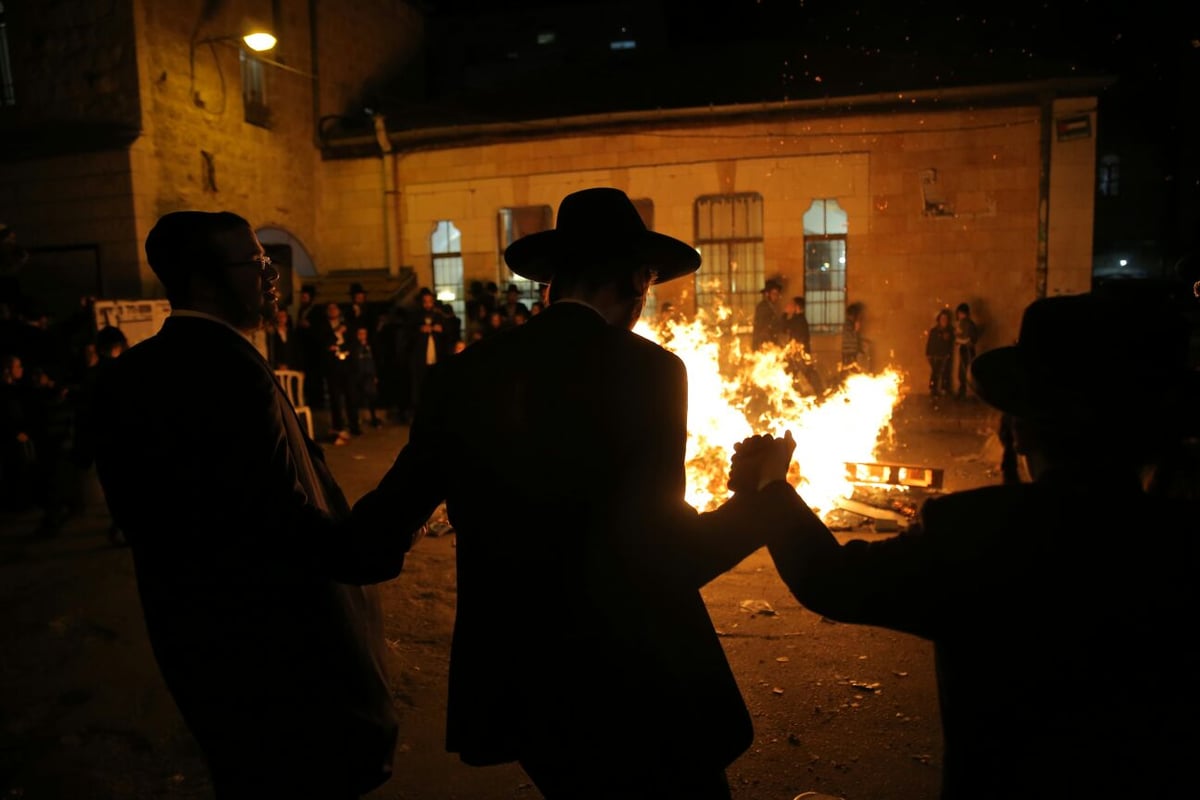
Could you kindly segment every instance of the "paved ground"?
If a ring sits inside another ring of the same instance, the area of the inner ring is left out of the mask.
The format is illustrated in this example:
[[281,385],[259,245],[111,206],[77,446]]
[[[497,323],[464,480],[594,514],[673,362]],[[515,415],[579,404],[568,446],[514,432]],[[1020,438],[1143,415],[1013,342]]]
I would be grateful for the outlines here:
[[[29,538],[37,519],[26,515],[0,518],[0,748],[0,797],[72,799],[211,798],[211,788],[198,754],[161,683],[146,642],[127,550],[112,547],[105,536],[108,520],[98,493],[89,511],[52,541]],[[737,800],[788,800],[802,791],[820,791],[854,800],[922,800],[936,797],[941,753],[930,646],[918,639],[881,630],[829,623],[797,606],[762,551],[706,587],[704,595],[756,723],[756,743],[729,771]],[[425,538],[411,556],[403,575],[383,586],[394,697],[404,721],[393,781],[371,795],[371,800],[411,798],[536,799],[540,796],[517,767],[467,768],[443,751],[447,653],[455,599],[453,536]],[[933,412],[924,403],[906,403],[898,412],[894,460],[945,467],[949,490],[996,480],[986,441],[991,418],[974,403]],[[406,427],[390,424],[342,447],[327,447],[332,468],[352,501],[373,485],[405,441]]]

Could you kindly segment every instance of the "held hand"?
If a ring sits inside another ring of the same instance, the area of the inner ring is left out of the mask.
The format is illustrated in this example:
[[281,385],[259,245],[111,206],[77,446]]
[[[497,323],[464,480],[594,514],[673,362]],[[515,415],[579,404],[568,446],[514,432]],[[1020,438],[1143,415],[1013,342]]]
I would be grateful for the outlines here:
[[785,480],[795,444],[789,430],[781,440],[767,435],[752,436],[734,445],[728,488],[733,492],[746,491],[753,492],[774,481]]
[[758,488],[760,489],[770,483],[781,480],[786,480],[787,475],[795,448],[795,442],[789,429],[782,439],[772,439],[765,445],[766,451],[759,474]]

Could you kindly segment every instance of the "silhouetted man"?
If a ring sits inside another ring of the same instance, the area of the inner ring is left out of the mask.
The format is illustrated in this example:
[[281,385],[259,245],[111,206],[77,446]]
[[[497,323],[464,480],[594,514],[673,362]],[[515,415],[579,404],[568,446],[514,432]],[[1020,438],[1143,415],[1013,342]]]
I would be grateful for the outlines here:
[[598,187],[571,194],[561,202],[556,228],[518,239],[504,255],[513,273],[551,285],[551,305],[523,325],[476,343],[432,369],[405,448],[378,487],[355,506],[355,518],[366,525],[393,525],[402,535],[416,530],[444,499],[457,538],[458,603],[450,666],[447,747],[473,766],[519,761],[546,798],[729,798],[724,770],[753,739],[749,717],[698,589],[765,543],[765,531],[798,513],[799,499],[785,480],[787,457],[758,472],[721,509],[700,515],[684,501],[688,377],[681,359],[632,331],[650,285],[694,272],[701,258],[687,243],[647,230],[632,202],[619,190]]

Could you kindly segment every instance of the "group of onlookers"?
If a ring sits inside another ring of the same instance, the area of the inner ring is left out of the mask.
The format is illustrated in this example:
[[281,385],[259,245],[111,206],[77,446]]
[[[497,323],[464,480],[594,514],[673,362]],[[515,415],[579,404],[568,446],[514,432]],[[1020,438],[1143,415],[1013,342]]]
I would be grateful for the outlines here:
[[422,287],[413,302],[368,302],[363,285],[351,283],[348,303],[316,302],[317,286],[309,284],[302,285],[294,311],[280,308],[268,330],[268,359],[274,369],[293,369],[305,373],[305,400],[311,407],[329,410],[332,428],[331,441],[340,445],[362,432],[363,416],[373,426],[379,426],[389,413],[402,422],[407,421],[420,398],[427,373],[432,366],[473,343],[526,321],[545,306],[542,300],[526,305],[516,284],[510,285],[502,299],[495,283],[474,283],[466,303],[467,319],[465,326],[450,302],[441,302],[430,288]]
[[[67,518],[83,510],[86,496],[85,477],[94,459],[94,435],[97,422],[92,402],[97,381],[127,346],[126,336],[116,326],[97,327],[93,308],[94,298],[84,296],[75,312],[53,324],[40,299],[21,292],[15,281],[0,302],[0,510],[13,512],[36,510],[41,514],[37,533],[50,536],[60,531]],[[114,528],[110,533],[116,539],[120,533]]]
[[[953,323],[949,308],[939,310],[933,327],[927,332],[925,354],[930,365],[929,394],[934,401],[941,397],[952,397],[961,401],[967,399],[970,366],[975,357],[980,330],[972,316],[969,304],[961,301],[955,309]],[[952,389],[952,375],[957,356],[957,387]]]

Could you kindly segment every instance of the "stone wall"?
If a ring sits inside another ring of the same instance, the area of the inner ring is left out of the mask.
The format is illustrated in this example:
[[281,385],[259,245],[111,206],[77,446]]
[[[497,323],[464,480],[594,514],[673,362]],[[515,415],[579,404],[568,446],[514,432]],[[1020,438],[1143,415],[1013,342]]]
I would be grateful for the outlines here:
[[[204,18],[205,0],[120,0],[104,4],[59,0],[52,3],[16,4],[6,10],[18,84],[18,106],[4,116],[6,140],[23,131],[31,149],[27,156],[6,165],[0,177],[0,220],[14,227],[27,247],[100,246],[106,295],[160,297],[162,292],[142,255],[141,244],[159,215],[180,209],[229,210],[247,217],[255,227],[272,226],[289,232],[312,249],[308,254],[319,270],[386,265],[382,239],[372,231],[369,249],[344,249],[341,227],[319,224],[318,213],[325,177],[316,135],[321,116],[346,113],[387,70],[411,62],[419,51],[423,29],[419,10],[404,0],[364,0],[351,4],[318,1],[319,43],[314,59],[308,0],[281,0],[277,4],[227,0]],[[248,122],[242,94],[242,68],[237,40],[249,12],[269,13],[277,5],[278,19],[267,19],[280,41],[262,68],[268,114],[261,125]],[[374,228],[382,227],[379,192],[372,192]],[[328,245],[322,235],[331,229],[340,237]],[[342,191],[336,178],[331,192]]]
[[[865,303],[864,334],[872,341],[876,365],[901,367],[920,388],[928,378],[924,355],[925,334],[939,309],[968,301],[983,332],[982,349],[1014,340],[1022,309],[1035,297],[1038,261],[1042,110],[1034,104],[969,110],[937,110],[695,126],[650,125],[636,132],[570,136],[469,147],[448,147],[400,155],[400,248],[423,284],[431,281],[430,233],[438,220],[449,219],[462,231],[465,281],[502,279],[496,217],[502,207],[558,203],[569,191],[604,184],[653,201],[656,230],[689,241],[694,240],[694,206],[699,196],[755,191],[763,196],[765,272],[785,278],[785,295],[803,293],[803,214],[816,198],[835,198],[849,216],[847,268],[848,300]],[[1093,138],[1053,142],[1047,275],[1054,292],[1087,291],[1090,283]],[[682,279],[658,288],[659,298],[694,311],[692,280]],[[814,342],[825,364],[836,361],[837,337],[825,335]],[[340,169],[368,172],[361,164]]]

